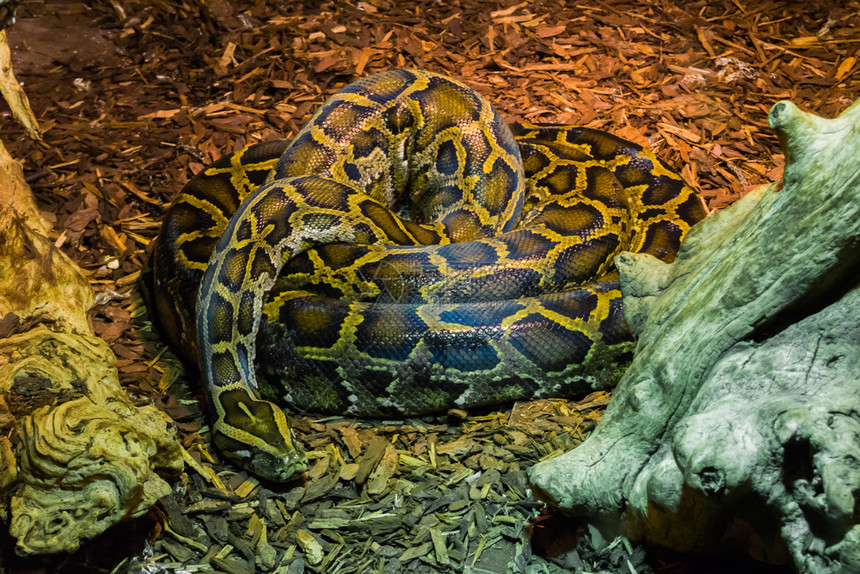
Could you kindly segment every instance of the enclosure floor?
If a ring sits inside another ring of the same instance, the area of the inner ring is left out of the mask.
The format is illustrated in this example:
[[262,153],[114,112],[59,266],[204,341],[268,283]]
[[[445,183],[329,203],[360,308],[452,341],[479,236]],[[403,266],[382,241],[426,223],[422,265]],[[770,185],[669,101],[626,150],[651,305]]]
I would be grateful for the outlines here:
[[311,572],[574,572],[695,573],[788,571],[744,559],[688,557],[664,550],[601,541],[584,528],[547,513],[528,491],[525,470],[580,443],[596,424],[610,396],[603,392],[575,401],[547,401],[509,406],[495,413],[468,413],[470,417],[374,421],[295,416],[296,437],[312,455],[308,481],[288,488],[265,486],[220,460],[208,446],[208,429],[201,412],[198,382],[157,340],[135,283],[166,208],[185,182],[206,164],[249,143],[294,135],[329,94],[358,77],[394,67],[424,68],[458,77],[488,97],[509,121],[580,123],[609,131],[648,146],[686,176],[712,211],[727,206],[755,186],[781,178],[784,159],[767,125],[767,110],[781,98],[830,118],[850,104],[860,91],[856,58],[860,25],[856,3],[751,2],[747,0],[526,2],[492,7],[478,1],[261,2],[216,0],[76,2],[30,0],[19,7],[17,23],[8,30],[15,66],[44,132],[44,141],[31,142],[5,113],[2,121],[4,143],[23,166],[42,210],[55,225],[52,239],[85,270],[100,298],[91,315],[93,329],[113,346],[124,386],[136,401],[158,405],[176,421],[185,448],[194,460],[172,494],[146,516],[112,529],[71,556],[26,560],[15,557],[6,538],[0,556],[0,569],[10,572]]

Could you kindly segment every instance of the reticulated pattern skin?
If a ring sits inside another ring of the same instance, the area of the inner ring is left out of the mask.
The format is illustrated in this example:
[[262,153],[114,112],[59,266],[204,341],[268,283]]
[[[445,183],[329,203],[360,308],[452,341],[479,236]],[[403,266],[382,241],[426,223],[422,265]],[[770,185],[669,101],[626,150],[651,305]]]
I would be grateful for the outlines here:
[[209,403],[214,443],[226,456],[266,479],[286,480],[305,467],[304,456],[294,447],[282,405],[298,411],[369,416],[407,415],[549,396],[570,396],[615,385],[635,345],[623,319],[614,256],[621,251],[647,252],[667,262],[674,258],[684,233],[706,214],[699,199],[675,172],[642,147],[601,131],[569,125],[517,125],[512,132],[485,98],[458,81],[430,72],[397,70],[370,76],[345,87],[324,104],[292,142],[269,142],[252,146],[212,164],[191,180],[169,210],[151,260],[150,303],[173,346],[200,365]]

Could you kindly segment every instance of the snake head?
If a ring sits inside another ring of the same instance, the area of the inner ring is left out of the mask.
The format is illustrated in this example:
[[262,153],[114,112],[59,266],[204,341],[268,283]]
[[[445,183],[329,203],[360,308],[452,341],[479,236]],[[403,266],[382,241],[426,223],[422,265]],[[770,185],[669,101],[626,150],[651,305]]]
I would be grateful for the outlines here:
[[213,427],[212,441],[215,447],[228,459],[257,476],[266,480],[280,483],[287,482],[306,470],[307,458],[303,451],[294,444],[291,431],[283,411],[271,402],[256,398],[245,390],[239,388],[222,391],[218,397],[222,410]]
[[307,469],[307,460],[303,451],[290,445],[288,449],[280,448],[276,449],[268,445],[262,448],[231,437],[219,431],[215,431],[212,438],[214,446],[229,460],[260,478],[277,483],[283,483],[295,478]]
[[303,451],[295,449],[290,452],[273,452],[270,450],[253,447],[248,448],[246,444],[240,451],[229,451],[222,449],[221,452],[234,463],[262,479],[278,483],[284,483],[296,478],[307,470],[307,460]]

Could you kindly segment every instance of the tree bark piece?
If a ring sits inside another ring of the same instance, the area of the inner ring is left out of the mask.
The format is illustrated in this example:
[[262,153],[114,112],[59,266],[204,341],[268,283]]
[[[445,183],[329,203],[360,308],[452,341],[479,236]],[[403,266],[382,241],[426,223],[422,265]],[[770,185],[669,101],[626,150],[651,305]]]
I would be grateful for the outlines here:
[[860,104],[856,103],[833,121],[802,112],[789,102],[779,102],[770,110],[769,123],[779,136],[787,161],[783,185],[759,188],[729,208],[702,221],[686,236],[676,262],[667,265],[645,255],[623,254],[616,259],[622,278],[625,314],[639,340],[634,360],[619,384],[600,424],[584,444],[561,457],[533,466],[529,476],[538,495],[575,514],[597,516],[635,538],[644,538],[684,550],[710,550],[735,545],[767,560],[787,559],[798,571],[822,573],[860,569],[860,529],[857,509],[860,486],[860,289],[860,161]]
[[73,551],[83,542],[123,519],[139,516],[171,489],[161,475],[177,474],[184,466],[175,430],[166,415],[152,406],[135,407],[119,384],[115,358],[105,342],[91,333],[86,315],[94,300],[92,290],[76,266],[44,236],[49,225],[40,217],[19,166],[0,143],[0,514],[8,523],[11,534],[17,538],[16,552],[23,555]]
[[[0,30],[0,92],[10,107],[14,118],[25,130],[32,139],[41,141],[41,130],[29,104],[29,100],[21,86],[14,77],[11,60],[11,54],[5,30]],[[4,14],[4,7],[0,7],[0,19]]]

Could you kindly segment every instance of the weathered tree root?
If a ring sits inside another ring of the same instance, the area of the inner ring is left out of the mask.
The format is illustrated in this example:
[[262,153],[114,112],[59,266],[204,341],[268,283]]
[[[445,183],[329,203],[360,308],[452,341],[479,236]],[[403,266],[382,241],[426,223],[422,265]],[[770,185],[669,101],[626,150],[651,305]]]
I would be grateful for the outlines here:
[[802,112],[787,101],[772,108],[769,123],[779,136],[787,161],[783,185],[759,188],[728,209],[701,222],[688,235],[675,262],[667,265],[645,255],[624,254],[616,260],[621,273],[626,318],[640,339],[634,359],[615,392],[603,420],[584,444],[561,457],[534,466],[529,473],[536,494],[573,514],[598,517],[633,538],[649,540],[683,550],[713,551],[730,547],[743,549],[763,559],[790,562],[798,571],[816,574],[860,570],[860,295],[860,102],[832,121]]
[[23,180],[20,165],[11,158],[0,143],[0,514],[9,524],[11,534],[17,538],[16,552],[24,555],[73,551],[84,541],[120,521],[146,512],[157,500],[171,491],[160,475],[178,474],[183,464],[176,432],[167,416],[152,406],[135,407],[119,384],[115,358],[105,342],[90,332],[86,315],[94,300],[92,290],[76,266],[43,235],[47,229]]

